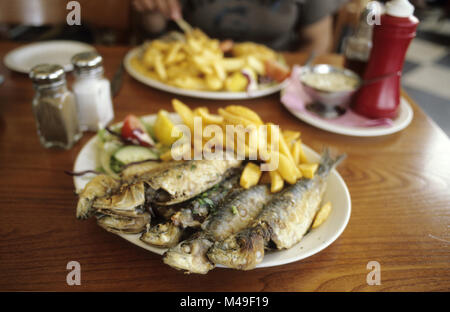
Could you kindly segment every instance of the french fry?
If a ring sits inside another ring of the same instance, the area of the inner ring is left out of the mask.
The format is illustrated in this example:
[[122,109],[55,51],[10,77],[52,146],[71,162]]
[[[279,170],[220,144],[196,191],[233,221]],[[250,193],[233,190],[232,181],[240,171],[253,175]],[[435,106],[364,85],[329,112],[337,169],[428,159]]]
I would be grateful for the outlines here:
[[227,132],[226,121],[222,125],[222,130],[225,135],[223,136],[224,140],[224,145],[227,149],[235,151],[239,156],[245,157],[249,157],[252,151],[258,147],[255,145],[250,148],[248,143],[252,141],[249,139],[251,135],[247,131],[251,130],[253,136],[253,129],[248,129],[241,125],[243,124],[238,124],[238,127],[234,127],[232,132],[228,131]]
[[170,45],[169,44],[169,43],[156,39],[151,42],[151,47],[156,49],[162,52],[168,50]]
[[318,227],[324,223],[329,216],[331,212],[332,208],[331,202],[328,202],[322,206],[316,215],[316,216],[313,222],[312,227],[314,229]]
[[192,134],[194,130],[194,115],[190,108],[186,105],[177,99],[173,99],[172,101],[172,105],[175,111],[176,111],[183,121],[183,123],[189,127],[191,131]]
[[213,74],[213,70],[211,66],[210,67],[210,62],[198,55],[199,56],[195,56],[192,58],[193,64],[199,71],[206,75],[211,75]]
[[294,162],[296,165],[300,164],[300,159],[302,147],[301,146],[301,141],[295,141],[291,149],[291,151],[293,158]]
[[157,55],[160,55],[160,53],[158,50],[151,47],[149,47],[144,53],[142,59],[142,63],[145,67],[150,68],[152,68],[154,65],[154,60]]
[[224,81],[226,78],[226,72],[222,62],[221,61],[217,61],[213,63],[213,68],[215,72],[215,73],[220,80]]
[[247,119],[251,121],[256,125],[263,125],[263,122],[258,114],[252,110],[246,107],[237,105],[229,105],[224,109],[228,112],[235,115],[240,116]]
[[257,184],[258,184],[260,178],[262,173],[258,165],[257,165],[253,163],[249,162],[245,167],[242,173],[240,181],[240,185],[244,188],[247,189]]
[[267,47],[261,44],[257,44],[252,42],[245,42],[241,43],[236,43],[233,47],[232,51],[234,55],[239,56],[243,56],[252,55],[258,58],[259,60],[264,61],[268,59],[275,60],[277,59],[277,55],[274,51]]
[[200,53],[202,51],[202,47],[200,42],[194,38],[190,37],[192,38],[188,38],[187,41],[188,46],[192,51],[194,53]]
[[[268,123],[266,124],[267,128],[267,142],[269,150],[273,150],[275,145],[278,145],[278,139],[276,135],[278,133],[275,128],[278,127],[272,123]],[[272,141],[272,139],[275,139],[275,141]]]
[[223,66],[225,71],[229,72],[233,72],[241,70],[245,65],[245,60],[241,58],[224,58],[222,62]]
[[167,72],[168,80],[174,80],[181,77],[194,76],[193,73],[184,67],[180,66],[169,66],[166,71]]
[[289,145],[294,143],[294,141],[298,140],[302,134],[298,131],[285,130],[283,131],[282,132],[285,139],[288,144]]
[[296,165],[296,162],[295,162],[290,150],[284,138],[280,132],[279,139],[279,144],[280,152],[286,156],[287,157],[288,157],[291,162],[295,165]]
[[274,170],[275,171],[269,171],[269,173],[271,180],[271,192],[274,193],[278,192],[282,190],[284,186],[284,181],[281,176],[278,172]]
[[312,179],[314,176],[317,170],[319,165],[316,163],[308,164],[304,163],[299,165],[299,168],[302,174],[305,178]]
[[203,110],[199,110],[199,114],[202,118],[202,120],[205,124],[210,125],[222,125],[223,121],[224,120],[222,116],[213,114],[211,114],[207,111]]
[[166,57],[165,60],[166,65],[174,64],[177,59],[177,55],[178,55],[182,45],[181,42],[175,42],[169,49]]
[[206,75],[206,84],[209,88],[210,90],[217,91],[222,89],[223,87],[223,80],[222,80],[215,75],[213,74],[209,74],[211,75]]
[[283,179],[290,184],[293,184],[297,181],[297,177],[302,174],[299,174],[299,169],[283,154],[273,151],[270,153],[270,157],[271,161],[274,157],[278,157],[278,168],[277,170],[280,174]]
[[254,123],[250,120],[249,120],[244,117],[240,116],[238,116],[227,111],[225,109],[219,108],[218,111],[219,115],[221,115],[224,119],[224,121],[230,124],[235,125],[242,125],[245,127],[252,125],[254,125]]
[[259,60],[259,59],[252,55],[248,55],[246,59],[247,63],[247,65],[251,67],[258,75],[265,75],[265,67],[264,63]]
[[[176,63],[180,63],[185,60],[187,59],[187,57],[186,53],[182,52],[180,52],[176,54],[173,59],[172,62],[168,63],[168,65],[171,65]],[[185,64],[187,64],[186,62]]]
[[[298,178],[302,177],[300,172],[296,167],[297,163],[295,163],[294,159],[288,146],[283,136],[280,131],[279,127],[270,124],[271,126],[271,132],[273,132],[276,138],[278,135],[278,140],[279,152],[288,158],[291,164],[294,165],[295,169],[294,170]],[[274,143],[277,144],[275,143],[277,142],[272,142],[272,147]],[[278,134],[276,136],[275,132],[276,133]]]
[[302,140],[299,140],[300,144],[300,163],[308,163],[308,161],[305,153],[302,146],[301,141]]
[[162,60],[162,56],[163,55],[159,54],[155,57],[154,64],[154,66],[157,73],[160,79],[164,81],[167,80],[167,73],[164,65]]
[[197,77],[187,76],[182,77],[176,78],[171,81],[173,85],[177,86],[177,87],[189,89],[194,90],[202,90],[206,89],[206,85],[203,80]]

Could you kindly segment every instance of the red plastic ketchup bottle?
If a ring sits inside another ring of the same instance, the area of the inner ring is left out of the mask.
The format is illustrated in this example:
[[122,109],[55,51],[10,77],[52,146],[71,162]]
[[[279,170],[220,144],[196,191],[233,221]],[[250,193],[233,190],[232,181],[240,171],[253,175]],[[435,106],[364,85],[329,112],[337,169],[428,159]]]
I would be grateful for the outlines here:
[[419,20],[413,15],[415,7],[406,0],[391,0],[386,5],[386,13],[380,16],[380,24],[374,26],[373,39],[373,45],[368,64],[365,73],[363,77],[364,81],[363,85],[355,96],[353,103],[353,110],[359,114],[371,118],[396,118],[400,101],[400,82],[401,74],[406,52],[411,41],[415,36],[417,27]]

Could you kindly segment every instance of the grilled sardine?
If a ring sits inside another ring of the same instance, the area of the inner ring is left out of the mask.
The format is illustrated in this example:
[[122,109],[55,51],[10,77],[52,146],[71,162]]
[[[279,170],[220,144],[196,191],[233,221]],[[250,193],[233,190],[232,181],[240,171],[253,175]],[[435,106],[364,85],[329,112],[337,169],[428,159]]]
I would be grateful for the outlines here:
[[212,245],[214,241],[222,240],[246,228],[261,211],[264,205],[269,201],[272,196],[266,185],[258,185],[246,190],[242,191],[223,203],[214,213],[210,214],[206,220],[202,225],[202,231],[198,233],[195,237],[182,242],[170,249],[164,254],[163,261],[174,268],[186,270],[188,272],[204,274],[215,267],[206,256],[207,251]]
[[231,172],[231,176],[195,198],[186,202],[170,206],[152,205],[152,209],[156,211],[158,215],[169,221],[157,224],[151,227],[149,225],[146,232],[142,234],[141,239],[144,242],[151,245],[164,248],[168,247],[172,247],[177,244],[186,228],[199,228],[208,215],[210,211],[215,211],[218,205],[226,198],[242,189],[239,187],[240,169],[236,169]]
[[229,169],[239,167],[242,161],[234,159],[229,160],[201,160],[181,161],[151,177],[145,181],[149,188],[146,193],[151,197],[151,202],[161,205],[171,205],[188,200],[202,193],[221,181],[224,177],[224,175]]
[[269,241],[273,242],[277,249],[290,248],[301,240],[310,227],[314,217],[318,210],[324,192],[326,188],[326,181],[331,170],[342,160],[343,155],[335,159],[331,158],[326,150],[321,159],[321,163],[317,173],[313,179],[301,179],[278,194],[265,206],[250,228],[243,231],[220,242],[216,242],[207,255],[210,260],[216,264],[221,264],[233,268],[245,270],[252,269],[264,259],[264,249]]

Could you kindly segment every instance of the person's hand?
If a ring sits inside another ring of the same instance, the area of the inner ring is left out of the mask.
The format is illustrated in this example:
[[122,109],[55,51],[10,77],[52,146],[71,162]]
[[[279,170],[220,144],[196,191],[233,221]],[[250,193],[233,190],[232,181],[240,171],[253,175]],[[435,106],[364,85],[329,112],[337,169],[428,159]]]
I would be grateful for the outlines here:
[[133,4],[136,9],[141,12],[148,11],[159,12],[163,14],[166,18],[171,19],[177,20],[177,19],[181,18],[181,7],[178,0],[133,0]]

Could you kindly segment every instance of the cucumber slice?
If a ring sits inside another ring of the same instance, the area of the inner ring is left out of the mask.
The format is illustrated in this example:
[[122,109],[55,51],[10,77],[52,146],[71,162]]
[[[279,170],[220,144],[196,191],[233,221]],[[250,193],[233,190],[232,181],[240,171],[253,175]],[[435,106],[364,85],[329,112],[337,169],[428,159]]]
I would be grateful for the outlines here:
[[99,161],[101,166],[107,174],[112,175],[110,176],[118,177],[116,173],[111,167],[111,158],[114,153],[121,148],[121,144],[114,141],[108,141],[110,142],[100,143],[98,147],[99,151]]
[[117,160],[126,165],[133,162],[137,162],[151,159],[155,159],[155,160],[159,159],[158,155],[152,150],[148,148],[141,146],[130,145],[121,148],[115,152],[114,156]]

